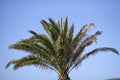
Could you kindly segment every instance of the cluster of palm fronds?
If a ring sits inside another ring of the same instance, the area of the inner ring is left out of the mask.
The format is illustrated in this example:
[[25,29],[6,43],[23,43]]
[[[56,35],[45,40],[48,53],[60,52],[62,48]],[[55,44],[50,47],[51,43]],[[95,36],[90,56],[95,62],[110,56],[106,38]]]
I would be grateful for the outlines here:
[[[40,21],[48,35],[50,36],[48,36],[44,34],[39,34],[31,30],[29,32],[34,35],[31,38],[22,40],[16,43],[9,46],[9,48],[25,51],[30,53],[30,54],[22,58],[16,60],[12,60],[7,64],[6,69],[10,64],[14,64],[14,69],[17,69],[23,66],[30,65],[34,65],[41,68],[48,68],[53,70],[57,72],[59,76],[60,75],[68,75],[70,71],[79,65],[80,63],[91,55],[95,54],[99,51],[111,51],[117,54],[118,54],[118,51],[116,49],[107,47],[97,48],[83,55],[82,54],[86,47],[90,45],[94,42],[97,42],[96,39],[97,41],[96,37],[101,34],[101,31],[94,32],[96,33],[94,34],[86,37],[87,31],[94,27],[95,25],[92,23],[86,25],[81,28],[77,35],[73,37],[74,27],[73,23],[72,25],[68,30],[68,18],[66,18],[64,22],[60,21],[55,22],[54,20],[50,18],[48,23],[44,20]],[[62,80],[64,79],[60,79],[58,80]],[[58,77],[61,78],[61,77],[62,76]]]

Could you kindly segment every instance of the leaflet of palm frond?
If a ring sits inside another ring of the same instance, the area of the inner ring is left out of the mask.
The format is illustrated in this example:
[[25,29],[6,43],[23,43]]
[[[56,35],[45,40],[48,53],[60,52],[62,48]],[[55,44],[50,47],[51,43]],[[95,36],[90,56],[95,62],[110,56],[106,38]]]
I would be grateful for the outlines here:
[[82,27],[81,32],[85,32],[92,28],[93,27],[95,27],[95,24],[93,23],[89,23],[91,24],[87,24]]
[[6,69],[11,65],[12,61],[10,61],[10,63],[9,61],[5,67]]
[[35,36],[38,34],[32,30],[29,30],[29,32]]
[[95,27],[95,24],[94,23],[90,23],[86,28],[86,31],[92,28],[93,27]]
[[67,34],[68,28],[68,18],[67,16],[64,22],[63,21],[62,33],[63,39],[65,39]]
[[63,25],[63,21],[61,16],[60,25],[61,30],[60,28],[61,31],[59,32],[62,32]]
[[61,27],[59,19],[58,21],[57,19],[56,24],[60,32],[58,33],[61,33]]

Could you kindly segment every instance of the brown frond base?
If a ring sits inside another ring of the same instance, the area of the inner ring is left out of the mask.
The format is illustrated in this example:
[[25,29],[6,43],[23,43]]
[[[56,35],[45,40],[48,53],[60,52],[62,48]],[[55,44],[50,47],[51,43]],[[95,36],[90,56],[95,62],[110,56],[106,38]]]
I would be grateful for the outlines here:
[[59,79],[57,80],[70,80],[69,76],[67,75],[69,74],[61,74],[63,75],[59,75]]

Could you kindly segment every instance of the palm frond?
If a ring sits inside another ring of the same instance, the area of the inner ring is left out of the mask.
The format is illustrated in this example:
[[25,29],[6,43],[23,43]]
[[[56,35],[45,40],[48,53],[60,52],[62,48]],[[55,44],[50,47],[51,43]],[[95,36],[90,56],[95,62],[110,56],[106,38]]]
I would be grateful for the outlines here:
[[119,53],[115,48],[105,47],[100,47],[102,48],[97,48],[85,54],[81,57],[79,57],[79,58],[75,63],[71,70],[78,66],[82,61],[86,59],[90,56],[96,54],[98,53],[96,52],[105,51],[111,51],[118,55],[119,55]]
[[82,27],[80,31],[83,32],[87,32],[89,30],[93,27],[95,27],[95,24],[93,23],[89,23],[91,24],[87,24]]
[[49,20],[51,24],[51,25],[56,32],[58,36],[59,32],[60,34],[60,27],[59,22],[57,23],[51,18],[49,18]]
[[68,17],[66,17],[65,21],[64,21],[62,29],[62,34],[64,40],[66,38],[66,36],[68,29]]
[[71,49],[71,45],[73,37],[74,25],[72,23],[72,25],[68,31],[67,33],[65,42],[63,47],[64,49],[64,51],[65,55],[64,53],[65,57],[65,58],[69,58],[66,56],[68,56],[72,53]]
[[44,20],[42,20],[41,23],[48,34],[53,41],[55,41],[57,39],[57,35],[55,34],[56,32],[53,27],[54,26],[50,26],[49,23],[48,23]]
[[28,56],[27,56],[17,60],[11,60],[6,67],[7,68],[10,64],[14,64],[14,68],[15,70],[21,67],[28,65],[28,66],[31,65],[35,65],[36,67],[47,68],[52,69],[52,67],[50,67],[50,65],[43,59],[38,56],[30,55]]
[[23,39],[25,40],[22,40],[16,43],[9,46],[10,49],[14,49],[26,51],[26,52],[33,51],[33,49],[31,45],[30,46],[31,43],[32,42],[27,39]]
[[56,56],[52,54],[54,54],[52,51],[54,50],[51,50],[41,45],[42,44],[34,43],[35,42],[28,40],[30,39],[25,39],[27,40],[23,40],[15,44],[9,46],[9,48],[14,49],[20,50],[24,51],[29,52],[32,54],[37,54],[38,56],[38,54],[43,57],[45,58],[49,58],[54,56],[54,57]]
[[57,19],[56,24],[60,32],[58,33],[61,33],[61,25],[59,19],[58,21]]
[[32,30],[29,30],[29,32],[35,36],[38,34]]
[[67,34],[66,38],[67,36],[67,41],[71,44],[73,37],[74,28],[74,24],[72,24],[72,25],[68,31]]

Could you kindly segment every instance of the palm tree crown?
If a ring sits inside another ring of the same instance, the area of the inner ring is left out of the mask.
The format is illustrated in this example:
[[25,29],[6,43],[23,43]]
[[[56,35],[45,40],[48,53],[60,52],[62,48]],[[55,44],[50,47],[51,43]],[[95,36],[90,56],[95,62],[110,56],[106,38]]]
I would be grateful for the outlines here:
[[33,36],[27,39],[20,40],[20,41],[16,43],[9,46],[10,49],[14,49],[21,50],[27,52],[31,53],[30,54],[22,58],[14,60],[12,60],[6,65],[6,69],[11,64],[13,64],[15,70],[21,67],[28,65],[34,65],[37,67],[54,70],[58,75],[58,80],[70,80],[69,76],[68,76],[71,70],[72,70],[80,64],[80,63],[91,55],[95,54],[100,51],[111,51],[117,54],[119,54],[117,50],[113,48],[105,47],[97,48],[85,54],[83,54],[83,52],[87,46],[91,45],[92,43],[96,42],[97,39],[95,38],[99,35],[101,35],[101,31],[96,31],[93,35],[87,36],[86,35],[88,31],[89,30],[95,26],[94,23],[87,24],[83,26],[77,34],[77,35],[73,37],[74,27],[73,23],[72,25],[68,30],[68,19],[67,17],[63,23],[62,18],[61,21],[59,21],[55,22],[53,19],[49,18],[49,22],[42,20],[41,23],[45,30],[48,34],[48,36],[44,34],[39,34],[31,30],[29,32],[34,35]]

